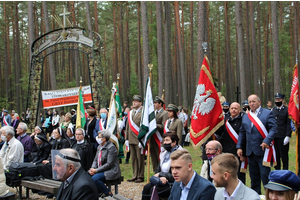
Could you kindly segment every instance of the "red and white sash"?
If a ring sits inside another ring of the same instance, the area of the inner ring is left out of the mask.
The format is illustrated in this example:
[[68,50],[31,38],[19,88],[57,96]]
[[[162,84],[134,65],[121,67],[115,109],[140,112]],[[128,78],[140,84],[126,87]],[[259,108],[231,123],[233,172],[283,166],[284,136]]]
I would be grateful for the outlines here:
[[[237,144],[239,136],[235,131],[228,121],[228,119],[225,124],[226,129],[228,133],[234,142]],[[247,172],[247,168],[248,162],[246,157],[246,160],[241,162],[241,167],[240,172],[245,173]]]
[[3,116],[3,122],[5,126],[8,126],[8,122],[6,120],[6,116]]
[[171,119],[169,119],[165,121],[164,128],[164,134],[170,131],[168,127],[167,128],[168,121]]
[[[271,167],[271,161],[273,157],[273,166],[275,166],[277,165],[276,156],[275,148],[273,148],[274,142],[273,140],[272,143],[270,145],[269,149],[265,149],[263,161],[263,165],[269,167]],[[257,129],[263,138],[264,139],[267,137],[268,133],[265,127],[261,121],[254,113],[250,112],[249,111],[248,116],[250,120]]]
[[140,128],[133,122],[132,117],[133,112],[131,111],[130,110],[128,120],[130,128],[138,137],[139,131]]
[[105,122],[102,122],[102,119],[100,117],[99,122],[99,127],[100,131],[105,130],[104,125]]

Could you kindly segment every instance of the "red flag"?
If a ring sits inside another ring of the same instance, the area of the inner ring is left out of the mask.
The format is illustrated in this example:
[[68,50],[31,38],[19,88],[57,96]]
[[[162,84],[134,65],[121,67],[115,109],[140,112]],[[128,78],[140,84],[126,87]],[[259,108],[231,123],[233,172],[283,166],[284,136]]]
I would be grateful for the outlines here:
[[292,82],[291,94],[289,102],[288,111],[289,117],[291,120],[291,129],[294,131],[292,132],[297,132],[297,130],[299,123],[299,92],[298,73],[298,67],[297,63],[294,67],[293,84]]
[[222,107],[216,90],[214,84],[212,76],[209,67],[209,62],[207,57],[205,55],[201,69],[197,88],[193,106],[191,121],[191,138],[194,149],[201,145],[220,127],[224,124],[224,119]]

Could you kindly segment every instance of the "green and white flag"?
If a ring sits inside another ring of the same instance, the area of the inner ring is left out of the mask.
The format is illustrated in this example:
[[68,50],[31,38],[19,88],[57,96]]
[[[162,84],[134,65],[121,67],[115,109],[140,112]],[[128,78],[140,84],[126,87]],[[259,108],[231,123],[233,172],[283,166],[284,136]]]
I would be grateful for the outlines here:
[[80,85],[79,92],[77,108],[76,125],[76,129],[79,128],[84,128],[86,121],[85,111],[83,95],[82,94],[82,88]]
[[119,91],[118,83],[116,86],[116,96],[115,94],[116,104],[117,110],[119,113],[119,117],[122,121],[122,116],[123,118],[122,114],[122,110],[120,98]]
[[158,142],[157,139],[159,139],[158,136],[159,134],[160,140],[161,138],[160,134],[157,132],[157,128],[155,114],[154,106],[153,102],[152,93],[150,85],[150,81],[149,76],[147,80],[145,96],[143,104],[143,110],[140,128],[138,138],[140,142],[144,148],[145,149],[147,142],[153,134],[157,143]]
[[117,121],[116,108],[115,97],[116,89],[113,85],[112,91],[110,103],[108,117],[107,121],[107,125],[106,130],[108,130],[111,134],[110,141],[114,143],[116,146],[119,151],[119,146],[118,139],[115,135],[114,133],[115,133],[117,125]]

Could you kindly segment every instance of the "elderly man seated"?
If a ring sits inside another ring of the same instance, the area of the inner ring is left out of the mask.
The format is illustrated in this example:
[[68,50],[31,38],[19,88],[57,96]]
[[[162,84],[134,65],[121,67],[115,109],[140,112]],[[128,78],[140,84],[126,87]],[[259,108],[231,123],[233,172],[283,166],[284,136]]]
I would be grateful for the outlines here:
[[102,193],[102,197],[108,196],[112,196],[112,192],[105,186],[104,181],[107,180],[112,180],[120,178],[121,174],[120,167],[119,169],[118,151],[116,147],[110,140],[111,133],[108,130],[98,131],[98,137],[97,135],[96,140],[99,145],[97,149],[97,152],[95,157],[91,168],[89,171],[90,175],[92,175],[92,178],[96,184],[98,191]]
[[2,158],[2,162],[4,170],[8,170],[10,165],[15,162],[17,162],[22,163],[24,159],[24,149],[22,143],[14,137],[15,133],[13,127],[9,126],[5,126],[1,128],[2,135],[1,133],[1,139],[5,142],[0,152],[0,157]]
[[67,148],[68,149],[63,149],[59,151],[59,154],[55,156],[55,164],[53,170],[56,172],[57,178],[63,181],[61,185],[57,194],[57,200],[72,200],[79,199],[98,200],[98,192],[95,184],[91,178],[81,166],[80,161],[80,157],[76,150],[71,149]]

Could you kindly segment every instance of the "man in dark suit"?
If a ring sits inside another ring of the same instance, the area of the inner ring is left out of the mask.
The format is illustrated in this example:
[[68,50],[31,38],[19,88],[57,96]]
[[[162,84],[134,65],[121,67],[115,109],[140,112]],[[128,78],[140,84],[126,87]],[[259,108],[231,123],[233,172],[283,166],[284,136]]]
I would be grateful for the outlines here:
[[211,182],[199,176],[193,169],[192,159],[190,153],[185,149],[181,149],[173,152],[170,157],[171,159],[171,166],[172,174],[176,182],[174,184],[172,188],[171,193],[168,200],[213,200],[216,190]]
[[[157,129],[163,138],[164,130],[164,126],[165,122],[168,118],[168,112],[163,109],[164,102],[160,97],[156,96],[154,100],[155,113],[156,119]],[[154,138],[155,137],[151,137],[150,140],[150,153],[152,161],[153,169],[155,172],[159,163],[159,147]]]
[[289,150],[289,140],[291,136],[291,125],[290,127],[291,120],[289,119],[288,108],[287,106],[283,105],[283,102],[285,95],[280,93],[276,93],[275,97],[275,101],[276,107],[273,108],[272,111],[277,121],[277,127],[278,131],[276,135],[275,134],[274,144],[276,152],[276,156],[277,164],[275,167],[276,171],[281,169],[281,159],[282,161],[284,170],[288,170],[289,158],[288,154]]
[[140,183],[144,181],[144,170],[145,166],[144,161],[144,155],[140,153],[142,147],[139,143],[138,136],[139,130],[142,114],[142,109],[143,98],[139,95],[135,95],[134,94],[132,103],[133,107],[133,110],[128,114],[128,118],[126,126],[126,129],[125,144],[129,144],[129,147],[132,160],[133,178],[132,178],[126,181]]
[[99,196],[97,188],[94,182],[91,177],[87,173],[87,172],[82,169],[80,162],[80,157],[76,150],[70,149],[63,149],[59,151],[59,155],[55,155],[55,164],[53,170],[57,173],[57,178],[63,181],[58,191],[56,200],[67,200],[82,199],[97,200]]
[[[243,150],[246,144],[246,156],[248,157],[249,169],[251,181],[251,188],[261,195],[261,179],[264,185],[268,183],[268,176],[270,172],[270,166],[264,166],[263,163],[266,164],[263,159],[264,157],[265,149],[269,149],[272,142],[277,132],[276,120],[273,114],[270,110],[262,108],[260,99],[257,95],[253,94],[248,97],[248,100],[250,108],[250,112],[243,116],[242,123],[240,128],[239,137],[237,145],[237,153],[240,158],[243,157]],[[258,124],[262,124],[259,127],[263,126],[267,132],[267,136],[263,138],[262,134],[257,127]],[[250,121],[256,118],[256,121]]]

